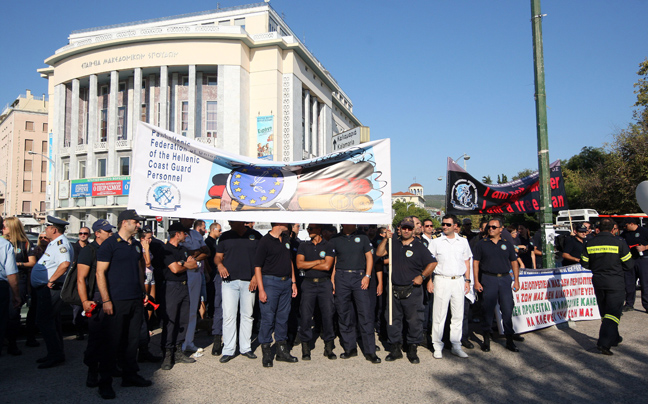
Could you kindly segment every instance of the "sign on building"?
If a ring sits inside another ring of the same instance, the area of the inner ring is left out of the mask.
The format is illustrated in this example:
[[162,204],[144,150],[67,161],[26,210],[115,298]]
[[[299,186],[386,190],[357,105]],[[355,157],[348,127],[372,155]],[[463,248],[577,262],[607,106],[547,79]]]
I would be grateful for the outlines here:
[[359,145],[370,140],[369,131],[369,127],[363,127],[361,126],[333,135],[332,140],[332,146],[331,150],[336,151]]

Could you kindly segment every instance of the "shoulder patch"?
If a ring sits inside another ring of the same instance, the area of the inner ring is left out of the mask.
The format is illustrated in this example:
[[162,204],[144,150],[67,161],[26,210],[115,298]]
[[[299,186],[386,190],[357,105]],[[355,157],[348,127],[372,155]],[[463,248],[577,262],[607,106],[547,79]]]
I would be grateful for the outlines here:
[[57,243],[57,245],[62,245],[63,243],[62,239],[61,241],[60,239]]
[[432,236],[432,239],[436,239],[440,237],[438,234],[436,234]]
[[67,248],[65,246],[61,246],[59,249],[59,250],[61,253],[65,253],[67,252]]
[[467,239],[467,236],[462,234],[458,234],[459,236],[465,239]]

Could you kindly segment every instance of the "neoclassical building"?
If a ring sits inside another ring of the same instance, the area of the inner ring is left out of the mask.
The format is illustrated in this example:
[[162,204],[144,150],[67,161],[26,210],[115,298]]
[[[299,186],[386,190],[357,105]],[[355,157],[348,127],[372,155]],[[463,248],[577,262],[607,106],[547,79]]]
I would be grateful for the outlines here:
[[421,208],[425,208],[425,202],[423,186],[418,183],[414,183],[409,186],[408,192],[397,192],[392,194],[392,203],[397,202],[411,203],[415,206]]
[[38,71],[47,80],[50,98],[49,117],[56,170],[56,213],[71,222],[71,232],[102,217],[116,222],[116,215],[127,205],[133,140],[138,121],[144,121],[232,153],[280,161],[295,161],[331,152],[333,135],[361,125],[353,110],[353,104],[332,76],[304,45],[267,2],[242,6],[75,31],[69,37],[69,43],[44,61],[49,66]]

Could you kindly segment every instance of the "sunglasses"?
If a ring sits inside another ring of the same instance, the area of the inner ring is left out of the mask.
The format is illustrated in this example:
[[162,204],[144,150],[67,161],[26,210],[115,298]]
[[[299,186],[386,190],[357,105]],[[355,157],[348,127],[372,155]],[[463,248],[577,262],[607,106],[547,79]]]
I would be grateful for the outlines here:
[[409,231],[413,231],[413,228],[411,227],[401,227],[401,230]]
[[495,230],[493,229],[497,229],[500,227],[498,226],[494,226],[490,225],[492,226],[486,226],[486,229],[490,229],[488,230],[492,229]]
[[428,227],[432,228],[435,226],[433,225],[424,225],[424,227],[428,228]]
[[41,240],[45,240],[47,238],[45,237],[40,237],[37,239]]
[[82,235],[88,235],[91,233],[85,232],[80,232],[77,234]]
[[[442,223],[441,225],[444,227],[451,227],[454,225],[451,223]],[[431,225],[430,227],[432,227]]]

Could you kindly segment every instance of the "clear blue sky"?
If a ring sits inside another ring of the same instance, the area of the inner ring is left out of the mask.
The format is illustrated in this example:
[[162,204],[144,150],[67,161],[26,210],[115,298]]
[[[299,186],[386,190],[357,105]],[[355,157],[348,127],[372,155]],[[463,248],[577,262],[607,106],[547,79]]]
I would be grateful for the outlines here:
[[[328,0],[271,0],[273,8],[284,15],[287,23],[338,81],[353,102],[356,115],[371,131],[372,139],[392,138],[393,191],[405,191],[414,178],[425,187],[425,194],[444,193],[446,158],[469,154],[468,171],[476,177],[503,173],[511,177],[524,168],[537,169],[537,158],[530,1],[429,0],[412,2]],[[542,0],[543,26],[550,160],[569,158],[585,146],[601,146],[632,120],[633,90],[639,63],[648,57],[648,0]],[[43,60],[65,45],[72,30],[213,9],[216,1],[123,1],[96,2],[60,0],[55,2],[27,1],[6,3],[0,16],[2,62],[0,66],[0,108],[30,88],[37,96],[46,92],[46,83],[35,71],[44,66]],[[222,0],[221,8],[254,2],[243,0]]]

